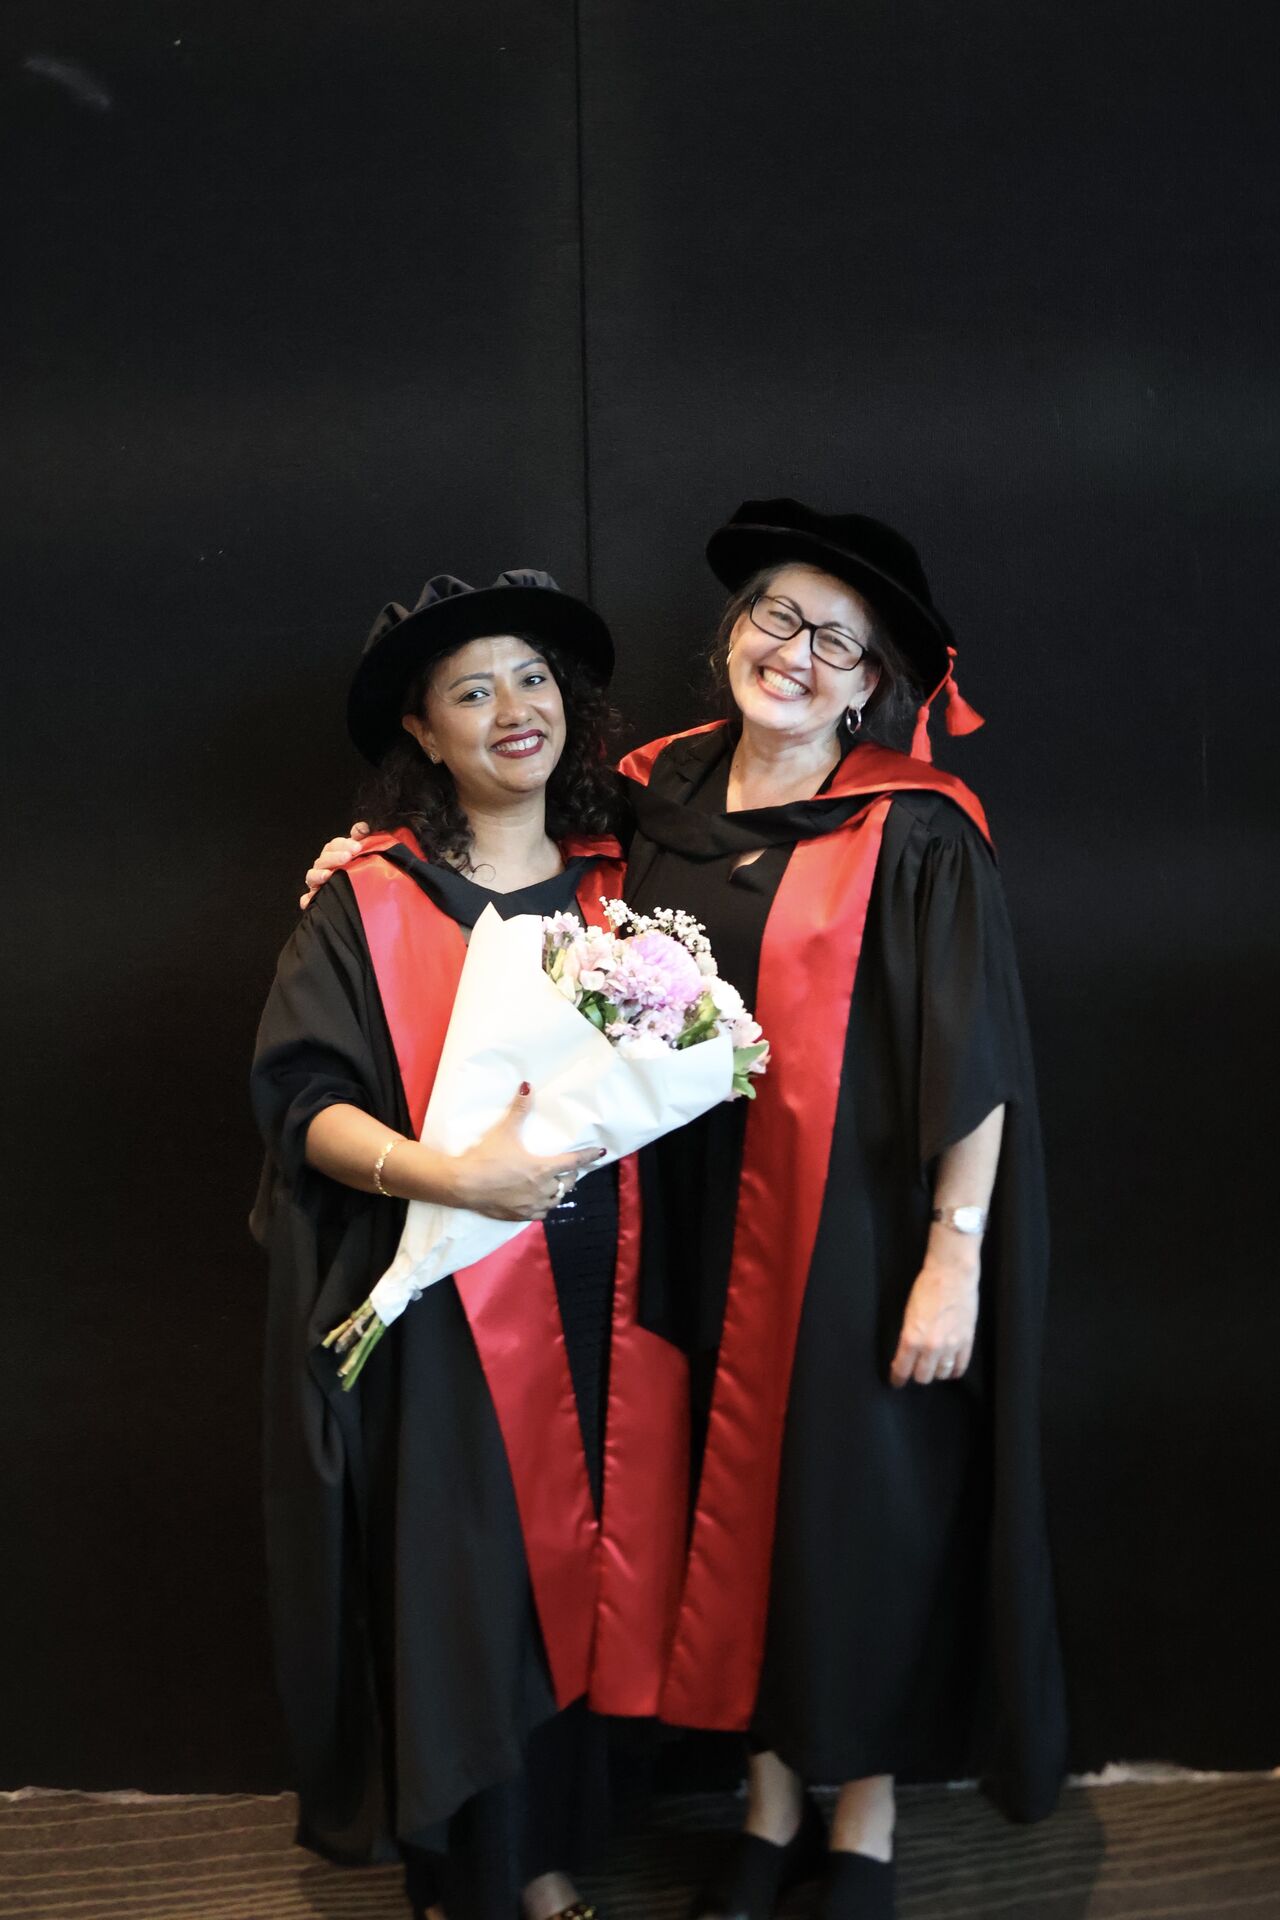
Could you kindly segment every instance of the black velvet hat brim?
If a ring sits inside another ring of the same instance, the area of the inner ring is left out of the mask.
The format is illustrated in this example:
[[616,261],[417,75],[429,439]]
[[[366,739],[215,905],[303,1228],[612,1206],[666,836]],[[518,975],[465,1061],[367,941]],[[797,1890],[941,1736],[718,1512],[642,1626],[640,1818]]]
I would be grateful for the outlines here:
[[614,648],[605,622],[590,607],[570,595],[543,587],[501,586],[456,594],[412,613],[377,637],[362,657],[351,684],[347,709],[348,731],[361,754],[376,766],[399,735],[405,694],[414,676],[433,659],[474,639],[513,634],[572,653],[604,685],[612,678]]
[[924,692],[930,693],[947,674],[950,633],[943,621],[896,581],[869,562],[802,529],[729,524],[712,534],[705,553],[715,575],[731,591],[736,591],[761,570],[791,563],[812,565],[855,588],[881,616]]

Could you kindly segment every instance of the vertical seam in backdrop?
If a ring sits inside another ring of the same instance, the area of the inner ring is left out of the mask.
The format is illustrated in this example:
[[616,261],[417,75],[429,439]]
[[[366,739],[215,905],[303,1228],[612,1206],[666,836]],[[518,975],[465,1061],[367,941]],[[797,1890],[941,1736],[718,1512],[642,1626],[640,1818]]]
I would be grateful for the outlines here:
[[583,541],[586,600],[594,605],[589,393],[588,326],[584,176],[582,0],[573,0],[574,69],[574,117],[576,133],[576,187],[578,240],[581,443]]

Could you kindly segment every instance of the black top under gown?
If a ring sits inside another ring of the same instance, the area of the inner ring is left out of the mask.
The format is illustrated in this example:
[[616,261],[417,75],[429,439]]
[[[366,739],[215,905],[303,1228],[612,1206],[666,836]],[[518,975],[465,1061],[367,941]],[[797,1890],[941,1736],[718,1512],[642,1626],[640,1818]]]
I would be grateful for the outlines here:
[[[345,1862],[392,1857],[399,1845],[444,1852],[450,1818],[466,1807],[488,1853],[510,1841],[506,1884],[491,1859],[485,1881],[498,1910],[513,1911],[524,1873],[521,1795],[493,1797],[501,1782],[519,1782],[531,1741],[556,1713],[501,1432],[462,1305],[450,1279],[425,1290],[372,1353],[355,1392],[344,1395],[319,1340],[364,1297],[395,1256],[406,1205],[338,1185],[305,1164],[306,1128],[324,1106],[351,1102],[405,1134],[412,1130],[358,910],[349,882],[337,875],[309,909],[283,953],[262,1020],[252,1076],[252,1100],[274,1172],[257,1220],[271,1257],[266,1366],[265,1469],[268,1556],[277,1673],[296,1763],[302,1841]],[[546,1230],[594,1493],[599,1494],[616,1233],[616,1181],[612,1168],[578,1183],[573,1204],[549,1215]],[[498,896],[453,872],[396,852],[395,858],[451,917],[468,928],[488,903],[505,915],[571,909],[582,861],[540,886]],[[599,1801],[600,1754],[591,1748],[588,1777],[575,1785],[580,1826]],[[559,1864],[576,1850],[567,1835]]]
[[[981,1774],[1007,1812],[1033,1818],[1051,1807],[1061,1775],[1064,1719],[1038,1465],[1038,1375],[1046,1245],[1035,1095],[1015,963],[995,861],[981,835],[950,800],[928,791],[895,795],[886,820],[850,1014],[828,1185],[803,1307],[784,1434],[766,1646],[751,1737],[814,1781],[834,1782],[880,1773],[932,1779]],[[721,731],[679,739],[657,761],[648,787],[633,789],[639,823],[630,854],[628,898],[636,908],[684,907],[705,923],[721,972],[753,1005],[763,930],[796,841],[865,806],[865,797],[725,814],[731,736]],[[747,1103],[724,1105],[643,1155],[646,1212],[642,1318],[689,1350],[704,1415],[724,1309]],[[924,1252],[936,1157],[1002,1103],[1007,1109],[1004,1145],[983,1256],[983,1299],[974,1364],[961,1382],[893,1390],[886,1379],[906,1300]],[[763,846],[759,859],[731,871],[738,853]],[[805,1045],[805,1035],[773,1035],[773,1045]]]

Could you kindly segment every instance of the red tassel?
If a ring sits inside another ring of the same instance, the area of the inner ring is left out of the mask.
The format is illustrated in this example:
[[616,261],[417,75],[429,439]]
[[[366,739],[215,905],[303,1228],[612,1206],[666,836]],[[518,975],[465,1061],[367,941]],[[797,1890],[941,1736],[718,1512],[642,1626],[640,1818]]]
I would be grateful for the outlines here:
[[947,692],[948,700],[945,722],[947,732],[954,736],[975,732],[985,724],[984,717],[962,698],[954,678],[950,678]]
[[930,710],[932,697],[921,704],[918,710],[910,751],[911,756],[927,762],[933,761],[929,731]]
[[918,711],[911,749],[911,756],[928,761],[932,759],[928,730],[931,706],[938,694],[946,690],[947,700],[945,723],[947,732],[954,737],[975,732],[985,724],[984,718],[961,695],[953,673],[956,649],[948,645],[948,665],[946,674]]

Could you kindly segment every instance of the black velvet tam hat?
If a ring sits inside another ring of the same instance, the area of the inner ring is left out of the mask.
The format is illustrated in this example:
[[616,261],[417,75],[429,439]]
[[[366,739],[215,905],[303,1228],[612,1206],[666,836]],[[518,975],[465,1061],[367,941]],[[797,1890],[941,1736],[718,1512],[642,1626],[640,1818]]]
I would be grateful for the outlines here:
[[475,639],[511,634],[573,653],[604,685],[611,678],[614,662],[613,642],[604,621],[588,605],[561,591],[549,573],[518,568],[501,574],[491,587],[475,588],[455,577],[443,574],[429,579],[412,611],[393,601],[382,610],[367,640],[349,692],[347,715],[350,735],[363,756],[377,766],[399,734],[405,695],[414,676],[435,657]]
[[710,565],[722,583],[735,592],[760,570],[790,563],[813,565],[854,587],[880,614],[926,692],[939,684],[948,675],[950,631],[934,604],[923,568],[913,545],[888,525],[860,514],[823,515],[790,498],[745,502],[725,525],[712,535],[706,550]]

